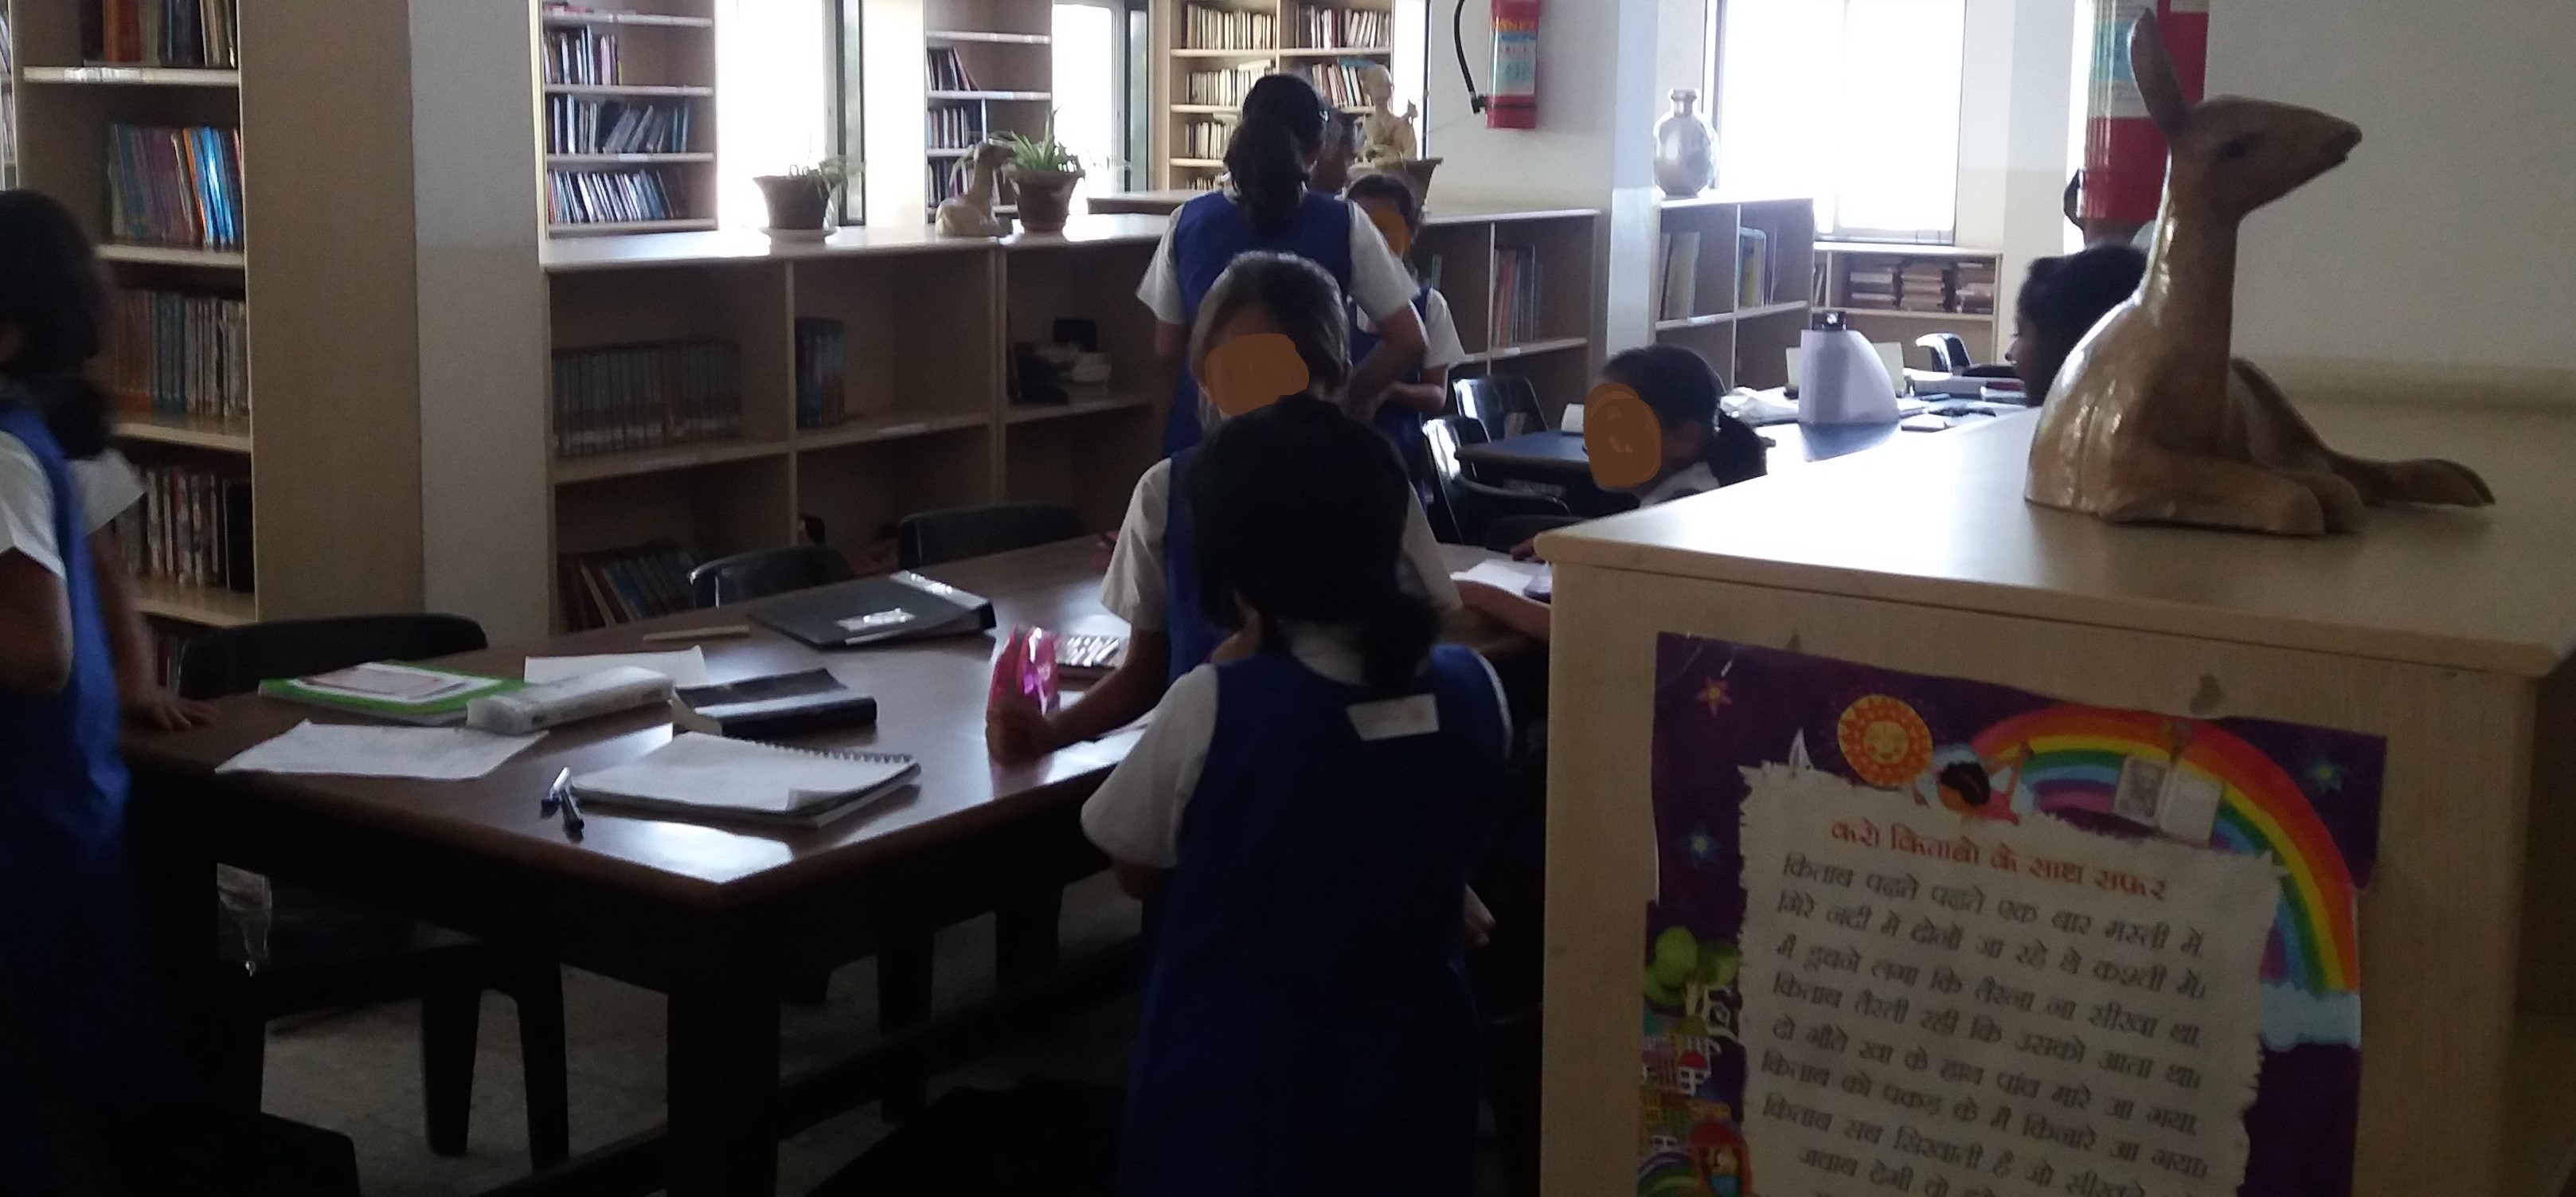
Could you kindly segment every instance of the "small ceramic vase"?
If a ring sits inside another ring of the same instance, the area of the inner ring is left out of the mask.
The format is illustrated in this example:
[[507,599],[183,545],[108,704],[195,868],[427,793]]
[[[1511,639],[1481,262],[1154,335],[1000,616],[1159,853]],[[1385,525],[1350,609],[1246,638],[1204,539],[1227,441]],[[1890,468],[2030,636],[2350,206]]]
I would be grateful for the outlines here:
[[1700,94],[1695,89],[1681,88],[1670,93],[1674,108],[1656,127],[1656,150],[1653,162],[1656,180],[1668,197],[1689,198],[1707,190],[1715,182],[1714,135],[1708,124],[1693,111]]

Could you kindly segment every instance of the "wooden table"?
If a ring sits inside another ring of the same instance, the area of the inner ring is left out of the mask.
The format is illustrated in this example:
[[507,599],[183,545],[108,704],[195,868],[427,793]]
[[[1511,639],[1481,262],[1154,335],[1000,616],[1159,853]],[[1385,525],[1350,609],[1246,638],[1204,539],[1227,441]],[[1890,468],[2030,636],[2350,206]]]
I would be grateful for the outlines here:
[[[857,959],[1104,867],[1077,827],[1077,807],[1133,742],[1133,729],[1012,769],[988,761],[982,728],[992,640],[985,636],[822,654],[759,627],[750,638],[705,642],[710,673],[720,681],[823,664],[882,704],[874,731],[812,737],[817,746],[882,748],[919,757],[923,780],[910,799],[816,832],[771,833],[592,812],[580,843],[538,813],[538,799],[560,768],[583,772],[637,757],[669,739],[668,716],[649,710],[560,730],[483,779],[467,782],[210,774],[217,763],[306,719],[333,720],[327,712],[249,696],[226,700],[210,729],[132,738],[136,849],[157,944],[180,980],[202,975],[212,937],[212,865],[219,860],[376,903],[519,950],[653,989],[669,996],[668,1127],[561,1165],[507,1191],[704,1194],[770,1193],[776,1184],[775,1140],[880,1093],[892,1077],[971,1055],[998,1022],[934,1021],[860,1059],[785,1085],[779,1079],[780,978]],[[1085,539],[925,571],[992,600],[1001,624],[1036,623],[1068,631],[1124,631],[1099,605],[1094,543]],[[686,615],[457,658],[444,664],[517,677],[524,655],[639,651],[643,632],[734,621],[732,611]],[[1117,989],[1136,957],[1039,970],[1019,1013]]]
[[[1542,430],[1500,440],[1460,447],[1457,454],[1462,462],[1506,476],[1548,482],[1588,481],[1591,473],[1582,435],[1555,430]],[[1894,424],[1810,429],[1794,423],[1762,426],[1756,430],[1771,444],[1765,462],[1770,473],[1779,473],[1812,463],[1925,438],[1929,434],[1900,432]]]

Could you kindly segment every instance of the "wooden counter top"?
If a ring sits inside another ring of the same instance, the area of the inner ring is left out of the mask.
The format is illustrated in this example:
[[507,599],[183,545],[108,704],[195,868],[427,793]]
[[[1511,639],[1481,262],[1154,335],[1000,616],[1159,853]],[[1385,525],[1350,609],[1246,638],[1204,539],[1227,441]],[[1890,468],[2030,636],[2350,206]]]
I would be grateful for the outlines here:
[[986,250],[998,244],[1012,250],[1159,241],[1168,220],[1162,217],[1126,215],[1072,217],[1063,233],[1050,234],[1020,232],[1004,237],[945,237],[929,225],[892,226],[868,225],[846,227],[819,241],[777,241],[756,230],[743,229],[549,240],[542,248],[542,265],[550,273],[629,268],[826,259],[857,256]]
[[2493,509],[2378,508],[2364,534],[2299,540],[2184,528],[2122,527],[2027,504],[2021,496],[2034,413],[1771,477],[1543,536],[1540,550],[1560,566],[1596,566],[2533,677],[2549,674],[2576,645],[2576,413],[2537,407],[2304,402],[2302,408],[2331,445],[2374,457],[2448,456],[2482,472],[2499,497]]

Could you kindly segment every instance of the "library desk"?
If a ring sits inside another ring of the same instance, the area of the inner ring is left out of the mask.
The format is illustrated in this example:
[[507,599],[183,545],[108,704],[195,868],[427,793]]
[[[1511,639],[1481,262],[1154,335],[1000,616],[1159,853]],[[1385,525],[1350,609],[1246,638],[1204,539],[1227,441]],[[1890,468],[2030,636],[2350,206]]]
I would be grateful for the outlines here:
[[2576,405],[2576,389],[2559,382],[2552,406],[2368,401],[2351,391],[2291,390],[2329,444],[2368,457],[2448,456],[2481,471],[2499,498],[2492,509],[2379,508],[2361,534],[2301,539],[2164,527],[2117,527],[2022,500],[2033,414],[2016,414],[1854,462],[1829,462],[1541,537],[1555,572],[1545,1039],[1545,1192],[1554,1197],[1628,1190],[1639,1170],[1639,978],[1655,875],[1651,756],[1657,635],[1677,632],[1921,675],[2006,686],[2053,700],[2199,717],[2275,719],[2385,739],[2376,875],[2359,899],[2361,1021],[2355,1196],[2551,1197],[2576,1157],[2576,693]]
[[[1544,430],[1458,448],[1460,461],[1505,476],[1545,482],[1588,481],[1589,458],[1581,435],[1555,430]],[[1914,440],[1930,435],[1902,433],[1892,424],[1819,429],[1789,423],[1761,426],[1755,430],[1769,442],[1765,465],[1775,474],[1817,462]]]

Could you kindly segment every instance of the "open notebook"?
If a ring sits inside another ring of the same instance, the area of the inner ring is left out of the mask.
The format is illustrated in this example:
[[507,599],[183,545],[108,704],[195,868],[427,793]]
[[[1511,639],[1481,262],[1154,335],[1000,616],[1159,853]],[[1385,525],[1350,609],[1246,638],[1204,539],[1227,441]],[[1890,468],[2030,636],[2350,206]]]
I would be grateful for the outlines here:
[[898,791],[919,774],[919,765],[908,755],[825,752],[684,732],[643,758],[572,779],[572,789],[585,802],[687,818],[815,828],[868,807]]

